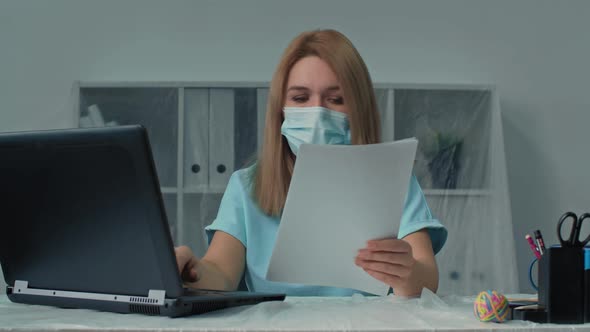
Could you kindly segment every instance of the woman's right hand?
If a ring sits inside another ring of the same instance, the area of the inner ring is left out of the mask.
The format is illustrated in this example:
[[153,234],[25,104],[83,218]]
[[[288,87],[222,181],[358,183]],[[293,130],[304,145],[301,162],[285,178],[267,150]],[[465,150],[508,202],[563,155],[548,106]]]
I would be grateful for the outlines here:
[[189,283],[193,283],[198,281],[200,277],[199,269],[199,259],[196,257],[188,246],[181,246],[175,248],[175,254],[180,275],[183,281]]

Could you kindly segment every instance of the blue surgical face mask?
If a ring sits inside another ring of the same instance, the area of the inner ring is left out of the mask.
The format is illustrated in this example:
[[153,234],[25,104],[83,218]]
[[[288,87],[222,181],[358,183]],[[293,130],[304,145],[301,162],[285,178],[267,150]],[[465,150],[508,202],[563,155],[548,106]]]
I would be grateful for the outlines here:
[[285,136],[292,151],[297,156],[300,144],[350,144],[350,132],[348,119],[346,114],[317,106],[312,107],[284,107],[284,120],[281,129],[282,136]]

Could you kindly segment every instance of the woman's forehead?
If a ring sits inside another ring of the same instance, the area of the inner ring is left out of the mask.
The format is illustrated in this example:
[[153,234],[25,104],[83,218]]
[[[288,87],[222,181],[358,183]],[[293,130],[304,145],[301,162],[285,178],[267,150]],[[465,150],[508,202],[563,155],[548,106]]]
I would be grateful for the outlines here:
[[313,90],[320,89],[329,89],[334,90],[340,86],[340,84],[336,75],[329,65],[323,60],[315,56],[310,56],[302,59],[295,63],[289,74],[287,85],[287,90],[291,87],[299,87]]

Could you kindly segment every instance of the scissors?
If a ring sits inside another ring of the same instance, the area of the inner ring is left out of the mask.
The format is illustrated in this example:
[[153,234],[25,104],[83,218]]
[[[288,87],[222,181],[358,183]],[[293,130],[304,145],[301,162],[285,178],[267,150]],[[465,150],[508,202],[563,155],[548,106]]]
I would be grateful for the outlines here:
[[[590,218],[590,213],[586,213],[582,214],[579,218],[575,213],[571,212],[565,212],[560,218],[558,222],[557,229],[557,234],[562,247],[584,247],[590,240],[590,234],[582,241],[580,243],[580,232],[583,222],[586,218]],[[567,219],[572,219],[571,231],[569,237],[566,239],[563,238],[561,233],[563,224]]]

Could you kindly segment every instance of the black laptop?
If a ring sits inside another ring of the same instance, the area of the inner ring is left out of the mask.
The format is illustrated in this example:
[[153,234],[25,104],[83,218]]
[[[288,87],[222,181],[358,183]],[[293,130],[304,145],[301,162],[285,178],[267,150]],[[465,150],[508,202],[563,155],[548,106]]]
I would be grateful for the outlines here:
[[138,313],[173,317],[201,313],[228,307],[253,304],[265,301],[282,301],[286,295],[245,292],[227,292],[184,288],[179,275],[172,242],[146,130],[140,126],[113,127],[6,133],[0,135],[0,261],[7,285],[7,296],[14,302],[74,308],[83,308],[125,313]]

